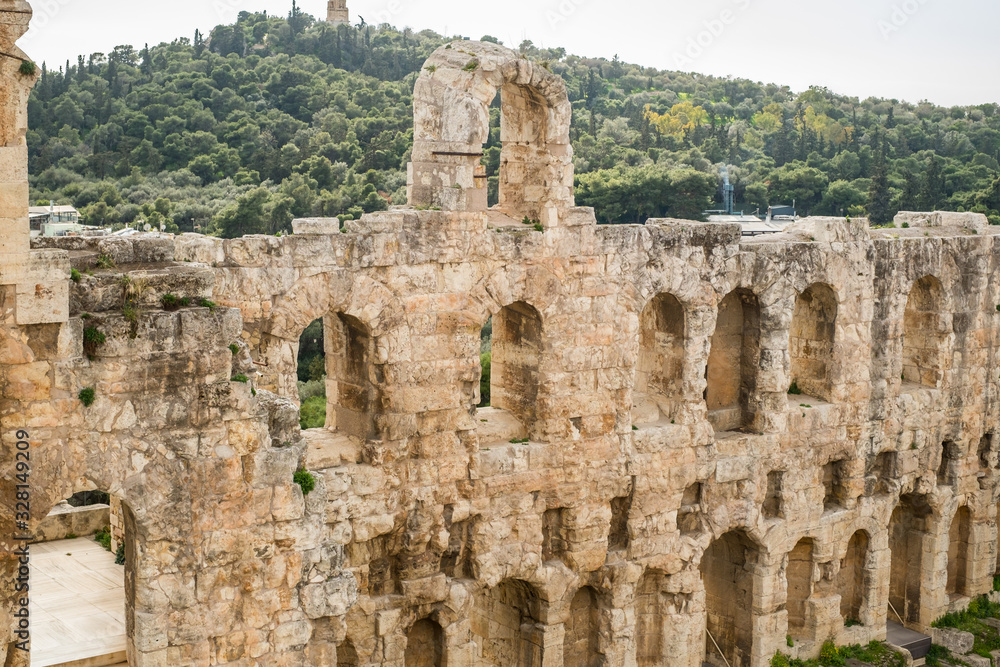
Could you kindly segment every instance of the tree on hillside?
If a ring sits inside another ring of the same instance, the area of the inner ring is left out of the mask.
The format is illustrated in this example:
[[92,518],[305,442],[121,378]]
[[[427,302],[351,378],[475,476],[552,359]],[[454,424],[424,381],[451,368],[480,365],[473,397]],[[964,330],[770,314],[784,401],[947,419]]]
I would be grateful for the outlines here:
[[886,162],[886,146],[884,136],[880,134],[876,137],[875,156],[866,210],[871,224],[879,226],[886,225],[892,221],[895,213],[892,209],[892,202],[889,189],[888,174],[888,168]]

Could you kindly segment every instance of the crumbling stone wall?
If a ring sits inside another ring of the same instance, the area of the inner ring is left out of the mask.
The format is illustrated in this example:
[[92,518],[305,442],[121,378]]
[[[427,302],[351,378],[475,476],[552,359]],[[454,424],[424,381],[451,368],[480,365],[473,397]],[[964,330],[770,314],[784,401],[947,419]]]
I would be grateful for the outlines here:
[[[349,221],[300,221],[293,236],[223,240],[197,236],[43,240],[33,252],[66,291],[65,317],[50,323],[21,322],[17,288],[6,289],[0,379],[5,505],[9,508],[15,430],[31,430],[37,522],[60,500],[83,488],[100,487],[124,502],[132,665],[423,665],[564,665],[583,656],[593,664],[697,667],[703,662],[762,667],[795,628],[797,654],[811,656],[828,637],[851,643],[884,637],[889,614],[918,629],[990,588],[997,565],[997,432],[1000,236],[975,215],[907,214],[908,229],[870,230],[864,220],[808,219],[779,236],[744,240],[738,226],[670,220],[604,228],[560,190],[539,195],[541,232],[473,202],[474,158],[414,152],[414,175],[431,170],[414,205]],[[569,127],[557,87],[531,65],[491,46],[462,42],[435,55],[417,87],[436,86],[433,98],[416,96],[417,125],[473,129],[455,141],[470,153],[481,148],[481,111],[503,80],[550,91],[531,100],[550,137]],[[298,433],[294,365],[300,333],[319,317],[344,340],[329,342],[327,427]],[[499,405],[479,410],[480,329],[506,312],[518,315],[499,327],[509,355]],[[941,356],[932,384],[908,379],[907,341],[933,338]],[[146,284],[136,322],[122,313],[123,275]],[[99,253],[115,257],[118,266],[69,282],[68,267],[92,268]],[[108,341],[87,358],[82,340],[89,325],[105,331]],[[940,286],[933,299],[906,313],[915,285]],[[299,466],[312,471],[318,484],[307,497],[291,480]],[[176,312],[162,307],[167,292],[194,299]],[[85,409],[75,396],[87,385],[97,388],[95,405]],[[566,155],[552,147],[552,163],[565,179]],[[738,358],[738,418],[722,414],[732,408]],[[716,343],[725,351],[715,373],[709,368]],[[27,664],[9,650],[8,664]]]

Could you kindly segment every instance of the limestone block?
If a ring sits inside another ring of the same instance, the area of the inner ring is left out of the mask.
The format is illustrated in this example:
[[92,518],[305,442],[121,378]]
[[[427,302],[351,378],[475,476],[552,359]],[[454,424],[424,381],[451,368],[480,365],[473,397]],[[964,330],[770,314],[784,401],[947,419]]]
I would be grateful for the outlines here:
[[974,635],[971,633],[949,628],[932,628],[931,631],[933,643],[943,646],[956,655],[963,656],[972,650],[974,642]]
[[293,234],[298,235],[325,235],[340,234],[340,220],[337,218],[300,218],[292,221]]
[[969,654],[961,657],[961,660],[970,667],[993,667],[993,661],[989,658],[973,654]]

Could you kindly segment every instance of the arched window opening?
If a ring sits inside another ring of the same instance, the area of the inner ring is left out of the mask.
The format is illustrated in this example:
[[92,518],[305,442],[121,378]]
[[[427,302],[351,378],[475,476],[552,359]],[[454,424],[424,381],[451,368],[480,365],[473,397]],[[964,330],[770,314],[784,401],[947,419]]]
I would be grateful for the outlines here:
[[597,596],[593,588],[586,586],[578,590],[571,602],[569,616],[565,625],[563,656],[563,664],[576,667],[600,667],[603,663],[599,653],[599,612],[597,604]]
[[784,471],[771,471],[767,477],[767,486],[765,498],[762,509],[765,518],[770,519],[779,519],[784,518],[783,487],[784,483]]
[[665,664],[666,648],[665,606],[662,597],[666,587],[665,574],[654,571],[647,571],[639,581],[636,594],[635,609],[637,628],[637,657],[638,667],[659,667]]
[[714,541],[706,551],[702,559],[700,569],[706,593],[706,636],[704,642],[706,662],[716,667],[723,667],[727,665],[750,665],[753,646],[753,568],[757,555],[757,549],[751,540],[741,531],[733,531]]
[[920,622],[920,614],[924,543],[927,532],[927,522],[931,512],[925,496],[906,495],[901,498],[899,504],[892,513],[889,526],[889,545],[891,554],[889,607],[888,614],[889,620],[909,626]]
[[909,295],[904,316],[902,372],[903,387],[940,387],[948,365],[948,350],[951,326],[950,316],[943,312],[943,290],[939,281],[932,276],[926,276],[915,283]]
[[524,441],[531,435],[537,415],[537,410],[540,364],[543,347],[543,329],[541,316],[534,307],[524,302],[517,302],[503,308],[487,322],[481,335],[481,358],[480,407],[477,411],[477,423],[481,443],[504,443]]
[[831,288],[822,284],[814,284],[799,295],[796,301],[790,334],[790,347],[792,383],[789,391],[793,394],[801,394],[823,401],[831,400],[832,385],[831,375],[838,308],[836,296]]
[[866,565],[869,549],[869,541],[867,533],[863,531],[858,531],[850,538],[844,557],[840,563],[840,569],[838,577],[838,587],[841,597],[841,615],[846,625],[856,625],[861,623],[861,613],[866,603],[869,586]]
[[36,529],[30,565],[32,634],[31,651],[32,664],[61,664],[82,661],[92,664],[118,664],[133,655],[135,639],[136,573],[137,565],[135,517],[128,505],[103,491],[95,490],[78,493],[56,505]]
[[541,667],[543,651],[543,627],[540,622],[540,599],[535,589],[526,582],[518,580],[504,580],[494,588],[486,589],[476,595],[471,616],[471,629],[475,639],[478,653],[475,657],[475,664],[487,667]]
[[311,323],[300,336],[297,360],[297,378],[300,407],[300,427],[304,430],[324,427],[326,423],[327,409],[327,389],[326,384],[327,376],[323,321],[322,317]]
[[952,441],[944,441],[941,447],[941,456],[937,474],[937,484],[940,486],[949,486],[953,485],[957,476],[957,467],[962,457],[962,451],[958,444]]
[[640,315],[640,346],[633,398],[632,421],[637,425],[664,423],[672,420],[683,396],[683,385],[685,330],[685,316],[683,306],[674,296],[664,293],[653,298]]
[[440,625],[433,620],[425,618],[415,623],[407,634],[407,642],[404,657],[405,667],[443,667],[444,634]]
[[752,396],[756,390],[756,378],[760,357],[760,311],[757,297],[750,291],[741,289],[731,292],[720,304],[716,329],[711,342],[711,349],[708,361],[706,399],[710,422],[717,431],[730,431],[751,428],[754,416],[751,407]]
[[787,586],[787,603],[789,634],[793,637],[800,638],[805,637],[808,613],[806,604],[813,592],[813,555],[814,545],[811,539],[806,538],[798,542],[794,548],[789,554],[786,572]]
[[971,517],[969,509],[964,506],[958,509],[952,521],[949,533],[947,592],[953,598],[969,595],[968,586],[968,574],[970,539]]

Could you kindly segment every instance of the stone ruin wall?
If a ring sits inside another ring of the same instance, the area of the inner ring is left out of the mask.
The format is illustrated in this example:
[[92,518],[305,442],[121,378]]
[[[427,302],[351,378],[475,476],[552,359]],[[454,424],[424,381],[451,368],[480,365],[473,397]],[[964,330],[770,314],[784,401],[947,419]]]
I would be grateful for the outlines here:
[[[26,228],[27,187],[3,185],[8,217],[0,275],[0,435],[4,444],[1,540],[12,534],[14,445],[19,429],[30,432],[33,472],[32,525],[73,492],[95,487],[110,492],[123,509],[131,666],[197,665],[518,665],[699,666],[706,653],[705,623],[734,667],[762,667],[777,650],[813,656],[824,639],[858,643],[885,637],[889,603],[915,629],[990,589],[997,566],[998,454],[996,401],[1000,377],[999,236],[976,215],[904,215],[909,229],[869,230],[864,220],[809,219],[778,237],[742,239],[738,226],[662,220],[642,226],[601,226],[559,186],[527,191],[517,173],[551,173],[566,151],[519,168],[516,158],[539,148],[515,139],[502,210],[486,210],[475,175],[455,189],[433,175],[464,170],[471,159],[433,147],[456,121],[478,118],[485,93],[519,77],[533,114],[540,113],[529,64],[487,46],[462,44],[493,64],[473,71],[442,50],[420,81],[444,76],[450,90],[478,91],[465,116],[460,93],[415,110],[439,127],[424,137],[427,160],[410,169],[414,207],[366,216],[341,228],[335,221],[299,221],[295,236],[224,240],[195,236],[38,241],[34,250],[8,230]],[[328,334],[328,428],[299,433],[294,379],[299,335],[320,316]],[[494,317],[494,408],[478,411],[480,329]],[[4,588],[5,666],[29,664],[14,647],[11,592]],[[138,285],[136,323],[122,315],[122,274]],[[23,113],[4,129],[15,160],[23,160]],[[113,257],[118,267],[69,281],[69,267],[92,268],[99,253]],[[318,485],[307,497],[291,479],[299,467],[313,471]],[[168,292],[195,299],[186,309],[163,311],[159,297]],[[84,329],[104,331],[106,344],[84,351]],[[82,387],[95,387],[98,400],[87,409],[75,398]],[[16,21],[23,4],[6,0],[0,12]],[[522,214],[539,220],[544,232],[517,223]],[[3,562],[5,580],[18,566],[7,550]]]

